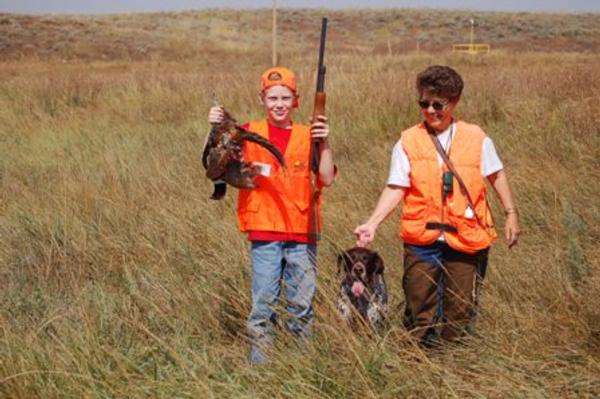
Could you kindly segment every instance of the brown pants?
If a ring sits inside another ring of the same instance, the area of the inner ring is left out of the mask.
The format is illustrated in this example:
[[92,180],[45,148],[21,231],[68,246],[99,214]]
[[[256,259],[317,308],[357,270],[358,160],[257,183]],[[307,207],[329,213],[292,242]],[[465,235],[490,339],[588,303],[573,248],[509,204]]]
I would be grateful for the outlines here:
[[404,266],[403,287],[406,298],[406,306],[404,324],[414,337],[426,344],[438,335],[447,340],[458,340],[473,324],[476,312],[479,289],[487,268],[488,249],[484,249],[473,255],[462,253],[451,248],[445,242],[436,242],[427,246],[404,245]]

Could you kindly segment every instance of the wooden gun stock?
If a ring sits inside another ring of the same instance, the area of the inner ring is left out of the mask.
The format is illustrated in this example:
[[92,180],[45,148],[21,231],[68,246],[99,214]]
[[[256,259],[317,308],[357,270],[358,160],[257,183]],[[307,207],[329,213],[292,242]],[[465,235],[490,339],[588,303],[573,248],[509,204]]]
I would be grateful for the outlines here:
[[325,115],[326,93],[324,92],[318,92],[315,94],[315,98],[313,112],[313,122],[317,121],[316,117],[320,115]]

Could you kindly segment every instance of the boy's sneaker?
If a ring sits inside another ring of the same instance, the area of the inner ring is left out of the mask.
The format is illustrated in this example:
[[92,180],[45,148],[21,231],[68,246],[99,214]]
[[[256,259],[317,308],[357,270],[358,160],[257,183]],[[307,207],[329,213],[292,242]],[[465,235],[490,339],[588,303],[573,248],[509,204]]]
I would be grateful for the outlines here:
[[264,364],[266,363],[268,359],[265,353],[264,354],[264,349],[259,346],[255,345],[252,345],[250,351],[249,357],[249,361],[251,365],[259,365]]

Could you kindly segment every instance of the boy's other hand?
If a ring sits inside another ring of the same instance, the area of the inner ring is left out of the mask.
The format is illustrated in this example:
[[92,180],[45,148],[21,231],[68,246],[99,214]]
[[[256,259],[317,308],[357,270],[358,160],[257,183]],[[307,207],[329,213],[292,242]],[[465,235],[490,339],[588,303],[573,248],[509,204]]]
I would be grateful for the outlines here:
[[315,118],[317,119],[311,125],[311,138],[315,139],[326,140],[328,139],[329,131],[329,127],[327,123],[327,116],[320,115]]
[[209,110],[208,120],[210,124],[217,124],[222,122],[224,117],[224,113],[222,107],[218,106],[213,106],[215,107],[211,107],[210,112]]

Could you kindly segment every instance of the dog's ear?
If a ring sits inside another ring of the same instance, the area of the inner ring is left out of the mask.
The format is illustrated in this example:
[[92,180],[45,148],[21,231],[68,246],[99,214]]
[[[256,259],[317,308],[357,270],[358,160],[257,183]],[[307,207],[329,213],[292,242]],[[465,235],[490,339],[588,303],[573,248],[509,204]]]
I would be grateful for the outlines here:
[[380,255],[376,252],[375,251],[372,255],[372,261],[375,267],[374,269],[374,273],[377,274],[383,274],[385,268],[383,260]]
[[342,270],[347,271],[349,270],[349,266],[351,262],[349,255],[346,251],[342,251],[342,252],[338,254],[337,260],[337,264],[338,268],[337,273],[340,274]]

